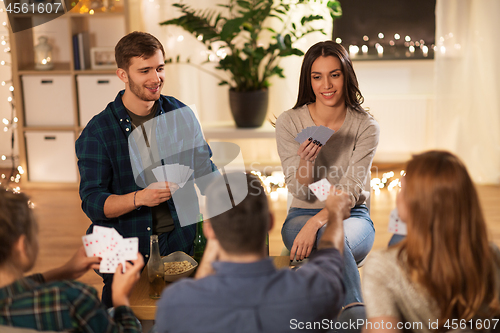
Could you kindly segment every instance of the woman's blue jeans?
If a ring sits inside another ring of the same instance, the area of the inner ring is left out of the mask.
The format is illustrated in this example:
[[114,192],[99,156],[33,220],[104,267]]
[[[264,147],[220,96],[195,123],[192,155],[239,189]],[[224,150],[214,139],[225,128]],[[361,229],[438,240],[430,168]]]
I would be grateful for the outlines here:
[[[360,275],[357,267],[357,263],[363,260],[372,248],[375,235],[375,230],[366,205],[359,205],[351,209],[351,216],[347,219],[343,221],[345,238],[344,249],[344,283],[346,291],[345,305],[355,302],[363,302],[361,291]],[[286,219],[281,230],[283,241],[287,249],[291,249],[295,238],[307,221],[313,216],[320,212],[321,209],[310,209],[296,208],[292,207],[289,211]],[[318,230],[314,249],[316,249],[320,239],[324,232],[326,224]]]

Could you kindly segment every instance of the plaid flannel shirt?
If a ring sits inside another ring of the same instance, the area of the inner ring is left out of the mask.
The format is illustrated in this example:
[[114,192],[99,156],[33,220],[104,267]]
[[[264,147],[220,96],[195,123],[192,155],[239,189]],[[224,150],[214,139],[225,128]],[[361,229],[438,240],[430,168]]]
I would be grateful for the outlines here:
[[[104,203],[111,194],[122,195],[140,190],[147,184],[142,183],[140,177],[134,177],[134,171],[141,168],[141,155],[134,150],[135,145],[131,144],[130,149],[132,157],[129,151],[129,137],[132,132],[132,123],[122,102],[123,90],[117,96],[114,102],[109,103],[104,111],[94,117],[87,125],[76,142],[76,152],[81,180],[79,190],[82,201],[82,209],[94,224],[89,228],[88,233],[92,231],[94,225],[113,227],[124,237],[139,237],[139,250],[147,259],[149,255],[149,242],[153,230],[151,208],[145,206],[134,210],[117,218],[107,218],[104,213]],[[156,131],[156,139],[158,149],[168,149],[170,142],[184,142],[183,138],[190,137],[189,141],[203,142],[205,145],[197,145],[189,156],[183,156],[185,164],[191,167],[195,172],[193,176],[197,178],[208,174],[217,169],[210,160],[212,153],[204,139],[199,125],[192,110],[173,97],[161,95],[155,119],[166,119],[166,117],[157,117],[171,111],[183,109],[173,115],[174,124],[165,124],[161,129]],[[196,229],[195,224],[184,227],[180,226],[178,217],[172,197],[167,203],[174,221],[175,228],[169,238],[169,247],[176,249],[186,248],[192,245]],[[198,202],[193,202],[192,207],[193,212],[197,216],[199,212]]]
[[0,289],[0,325],[31,329],[43,331],[89,332],[96,333],[127,332],[133,333],[142,332],[130,307],[125,306],[116,307],[114,317],[110,317],[106,309],[99,300],[95,289],[79,282],[67,280],[49,283],[44,283],[44,278],[40,273],[17,280],[11,284]]

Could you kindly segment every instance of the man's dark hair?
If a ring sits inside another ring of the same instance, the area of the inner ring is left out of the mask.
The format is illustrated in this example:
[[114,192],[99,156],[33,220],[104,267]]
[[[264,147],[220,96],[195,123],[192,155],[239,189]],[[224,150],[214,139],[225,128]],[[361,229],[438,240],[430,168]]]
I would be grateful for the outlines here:
[[151,34],[143,32],[134,31],[134,32],[128,34],[119,41],[115,47],[115,59],[118,67],[127,71],[130,65],[131,59],[135,57],[142,57],[146,59],[152,57],[160,49],[165,58],[165,52],[163,47],[159,40]]
[[[247,196],[238,204],[229,210],[219,215],[210,218],[211,225],[222,248],[227,252],[233,254],[250,254],[261,253],[263,249],[270,220],[267,197],[265,191],[259,178],[251,174],[245,174],[248,192]],[[207,189],[206,196],[207,211],[211,217],[210,210],[221,206],[221,200],[228,197],[228,192],[231,199],[239,196],[234,192],[239,190],[232,185],[235,183],[230,181],[236,177],[241,177],[241,173],[232,172],[226,175],[230,185],[220,181],[213,182]],[[239,189],[243,192],[247,189]]]

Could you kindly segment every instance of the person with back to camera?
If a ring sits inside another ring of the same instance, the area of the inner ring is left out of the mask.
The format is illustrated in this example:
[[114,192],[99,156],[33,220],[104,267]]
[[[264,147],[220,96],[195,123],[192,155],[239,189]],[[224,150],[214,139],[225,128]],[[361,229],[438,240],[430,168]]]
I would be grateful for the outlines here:
[[[331,184],[349,194],[351,213],[349,218],[344,221],[345,243],[344,260],[345,264],[344,279],[346,290],[345,305],[362,303],[360,279],[357,264],[365,258],[373,244],[375,232],[366,203],[370,193],[364,188],[369,188],[369,179],[371,164],[379,141],[379,126],[375,119],[360,106],[363,100],[352,64],[347,52],[341,45],[332,41],[325,41],[313,45],[305,54],[301,69],[298,98],[294,107],[280,115],[276,121],[276,136],[278,150],[288,188],[293,197],[289,211],[281,231],[285,246],[290,250],[290,259],[301,260],[308,257],[317,246],[325,227],[327,213],[324,202],[319,201],[308,189],[308,185],[326,177]],[[324,146],[309,139],[300,144],[293,139],[306,127],[324,125],[335,131]]]
[[7,326],[42,331],[86,332],[102,333],[123,332],[136,333],[141,332],[141,327],[129,306],[129,296],[133,287],[138,280],[144,263],[141,255],[131,264],[126,262],[126,272],[122,274],[122,264],[118,266],[113,283],[113,291],[112,298],[115,305],[114,315],[111,317],[105,307],[99,300],[95,289],[79,282],[72,280],[80,277],[90,269],[99,267],[100,257],[87,257],[82,245],[71,259],[64,265],[44,273],[23,277],[24,274],[33,268],[38,254],[38,228],[27,198],[23,193],[16,193],[0,188],[0,331],[3,331],[2,326]]
[[265,246],[266,233],[272,228],[273,220],[264,189],[258,178],[252,174],[228,173],[227,178],[231,187],[224,180],[212,183],[207,189],[207,211],[211,217],[223,203],[228,194],[234,198],[247,190],[234,185],[238,177],[243,174],[244,186],[248,188],[248,194],[242,201],[224,213],[212,217],[205,221],[204,230],[208,242],[203,258],[194,279],[183,279],[165,289],[158,304],[156,315],[156,328],[159,333],[192,332],[253,332],[277,333],[297,330],[301,332],[307,323],[315,323],[309,332],[322,332],[332,325],[343,303],[344,291],[342,280],[344,238],[342,222],[350,213],[350,199],[348,195],[339,191],[329,196],[326,203],[327,211],[325,231],[318,245],[318,251],[312,255],[309,262],[294,271],[286,268],[279,270],[275,268],[271,259],[266,257]]
[[404,330],[412,332],[440,332],[461,329],[488,332],[500,332],[500,252],[497,246],[489,242],[486,225],[475,187],[463,163],[451,153],[442,151],[430,151],[415,156],[408,162],[396,203],[400,218],[407,223],[407,236],[399,243],[386,249],[372,253],[364,266],[363,285],[368,321],[366,327],[368,332],[400,332]]

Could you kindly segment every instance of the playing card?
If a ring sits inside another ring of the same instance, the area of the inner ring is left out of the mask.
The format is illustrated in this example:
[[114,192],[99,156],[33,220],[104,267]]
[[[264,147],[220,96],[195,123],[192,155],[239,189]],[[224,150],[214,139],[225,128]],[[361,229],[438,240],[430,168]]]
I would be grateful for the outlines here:
[[317,130],[314,133],[312,137],[313,137],[313,140],[317,140],[318,141],[323,145],[327,144],[326,143],[330,138],[333,134],[335,132],[331,129],[327,127],[323,126],[318,126]]
[[296,136],[295,140],[300,144],[302,144],[304,141],[313,136],[317,129],[317,126],[312,126],[305,128]]
[[158,182],[165,182],[167,181],[167,177],[164,169],[163,167],[165,166],[159,166],[153,169],[152,170],[152,171],[155,177]]
[[389,220],[389,224],[388,228],[389,232],[400,235],[407,235],[407,227],[406,223],[401,220],[398,214],[397,208],[391,211],[391,212]]
[[330,193],[331,185],[327,179],[325,178],[324,178],[316,182],[309,185],[309,187],[311,190],[320,201],[326,201],[327,198]]
[[96,234],[90,234],[82,237],[82,241],[84,246],[87,257],[101,257],[103,253],[102,252],[101,245],[99,242],[100,235]]
[[138,247],[139,244],[138,237],[131,237],[129,238],[124,238],[123,241],[123,247],[124,259],[127,260],[135,260],[137,259]]
[[109,250],[109,247],[113,233],[114,228],[111,228],[99,226],[94,226],[92,235],[93,234],[98,236],[98,241],[100,244],[101,256]]
[[102,273],[115,273],[117,268],[120,263],[122,263],[123,268],[123,272],[125,272],[125,261],[123,258],[123,252],[121,251],[116,250],[108,253],[104,256],[100,264],[99,272]]
[[166,181],[177,184],[181,189],[189,179],[194,171],[187,166],[176,163],[174,164],[164,165],[156,167],[152,170],[158,182]]

